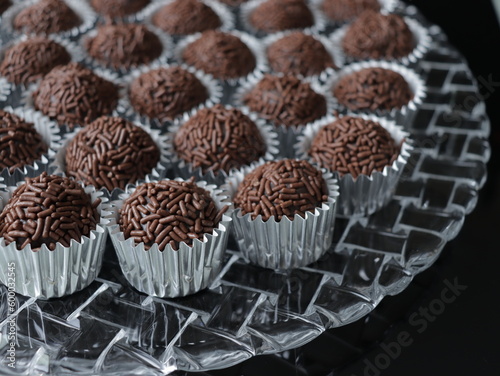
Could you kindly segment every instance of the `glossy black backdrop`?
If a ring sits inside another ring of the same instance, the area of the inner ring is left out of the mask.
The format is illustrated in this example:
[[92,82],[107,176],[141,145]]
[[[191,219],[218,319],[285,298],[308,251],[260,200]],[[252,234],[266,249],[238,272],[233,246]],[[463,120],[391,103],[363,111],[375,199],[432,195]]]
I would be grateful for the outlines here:
[[[492,124],[491,144],[493,152],[489,165],[489,178],[479,197],[479,202],[474,212],[466,218],[465,225],[456,239],[447,245],[440,258],[432,268],[418,276],[401,295],[384,299],[377,309],[364,319],[342,328],[331,330],[304,347],[282,355],[256,357],[229,369],[203,374],[216,376],[287,375],[342,376],[441,375],[500,375],[500,336],[500,142],[500,29],[491,0],[406,0],[416,5],[429,20],[441,26],[451,41],[465,56],[476,78],[480,77],[498,82],[496,89],[486,100],[488,113]],[[446,286],[446,281],[468,286],[453,303],[446,304],[442,313],[431,318],[422,332],[423,325],[411,324],[410,319],[421,308],[441,308],[437,302]],[[412,344],[399,350],[395,344],[398,337],[404,336]],[[391,350],[394,360],[387,355]]]

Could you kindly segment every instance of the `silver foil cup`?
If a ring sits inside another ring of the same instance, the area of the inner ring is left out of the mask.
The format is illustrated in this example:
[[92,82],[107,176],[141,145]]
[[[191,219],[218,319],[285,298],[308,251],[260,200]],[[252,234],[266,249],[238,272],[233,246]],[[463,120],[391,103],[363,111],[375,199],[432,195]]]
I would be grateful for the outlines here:
[[[125,239],[118,223],[119,213],[124,201],[136,188],[131,185],[118,201],[112,203],[113,217],[108,228],[124,276],[133,287],[142,292],[152,296],[173,298],[193,294],[210,286],[222,269],[223,263],[223,257],[226,250],[230,227],[232,220],[230,216],[224,215],[217,228],[210,234],[205,234],[202,241],[195,239],[191,247],[182,242],[177,251],[173,250],[170,245],[166,246],[162,253],[156,244],[148,250],[145,250],[143,242],[135,246],[133,238]],[[199,186],[210,192],[218,209],[225,205],[229,205],[227,198],[223,192],[203,182],[196,182]]]
[[[314,212],[307,212],[304,219],[297,213],[292,221],[284,216],[281,221],[276,221],[273,217],[263,222],[261,214],[254,220],[250,214],[243,215],[240,209],[235,209],[232,213],[234,223],[233,232],[242,256],[250,263],[269,269],[280,270],[287,270],[305,266],[316,261],[329,250],[332,244],[337,203],[339,193],[336,179],[334,179],[333,174],[323,169],[323,174],[328,190],[328,200],[322,204],[321,208],[316,208]],[[246,175],[264,162],[240,169],[231,174],[222,188],[227,190],[232,199]]]
[[[361,175],[355,178],[350,174],[346,174],[339,178],[340,196],[338,200],[338,216],[344,217],[369,215],[380,209],[389,201],[393,194],[395,187],[413,149],[408,133],[403,131],[402,127],[398,125],[393,121],[374,116],[364,115],[351,115],[353,116],[377,122],[383,126],[390,134],[396,143],[401,145],[400,152],[397,158],[391,165],[387,166],[380,172],[376,171],[368,175]],[[308,154],[314,138],[321,128],[330,123],[334,122],[337,118],[330,116],[322,120],[307,126],[295,146],[298,155],[303,159],[307,160],[313,164],[318,165]]]
[[0,77],[0,103],[2,104],[8,101],[8,100],[13,88],[13,85],[4,78],[6,77]]
[[[81,24],[63,32],[49,34],[52,35],[57,35],[66,38],[75,38],[84,33],[88,30],[93,27],[96,20],[96,14],[86,1],[80,0],[64,0],[67,5],[81,18]],[[14,29],[13,22],[16,16],[24,9],[38,2],[38,0],[27,0],[15,4],[8,9],[2,16],[2,26],[7,33],[20,35],[22,33]]]
[[[167,154],[171,157],[172,169],[174,176],[188,179],[194,176],[197,181],[205,181],[209,184],[213,184],[220,186],[224,184],[229,174],[222,170],[216,173],[213,171],[204,172],[201,168],[194,169],[191,164],[178,157],[173,143],[176,134],[180,128],[186,121],[177,121],[169,130],[167,137]],[[267,150],[262,159],[268,161],[276,159],[279,153],[279,145],[278,136],[273,126],[258,118],[256,114],[250,112],[244,108],[239,108],[239,110],[250,118],[256,125],[266,143]],[[195,115],[197,111],[193,111],[191,116]],[[230,105],[225,108],[232,108]]]
[[[70,295],[85,288],[93,282],[99,273],[102,265],[102,259],[106,242],[106,226],[110,215],[104,200],[97,208],[100,216],[100,222],[92,232],[87,236],[82,237],[79,241],[72,240],[69,247],[65,247],[58,243],[55,250],[51,251],[44,245],[36,252],[31,250],[31,244],[21,250],[17,250],[15,242],[7,245],[4,238],[0,236],[0,282],[6,285],[13,282],[15,292],[22,295],[44,300],[52,298],[57,298]],[[14,186],[0,192],[0,205],[2,210],[16,187]],[[90,186],[85,188],[85,192],[91,195],[92,201],[102,197],[102,192],[96,191],[94,187]]]
[[[405,115],[410,110],[416,110],[422,103],[426,95],[427,89],[423,80],[415,71],[404,66],[394,62],[370,60],[365,62],[353,63],[344,67],[343,69],[333,75],[323,86],[323,91],[330,94],[333,102],[332,105],[334,109],[344,112],[348,112],[369,114],[373,114],[380,117],[389,115],[394,117],[397,114]],[[408,84],[413,96],[409,103],[399,108],[394,108],[390,110],[378,110],[372,111],[364,109],[362,110],[351,110],[339,103],[338,99],[334,96],[333,91],[341,79],[346,76],[367,68],[382,68],[396,72],[400,74],[405,79]]]
[[[423,27],[419,22],[412,18],[408,17],[404,17],[404,20],[408,26],[413,35],[415,43],[414,49],[406,56],[396,59],[379,59],[382,61],[394,61],[404,65],[408,65],[412,63],[417,63],[427,52],[432,44],[432,40],[426,28]],[[351,24],[347,24],[334,31],[329,37],[331,43],[339,48],[343,51],[342,42],[348,29]],[[348,63],[359,60],[344,53],[346,57],[346,62]]]

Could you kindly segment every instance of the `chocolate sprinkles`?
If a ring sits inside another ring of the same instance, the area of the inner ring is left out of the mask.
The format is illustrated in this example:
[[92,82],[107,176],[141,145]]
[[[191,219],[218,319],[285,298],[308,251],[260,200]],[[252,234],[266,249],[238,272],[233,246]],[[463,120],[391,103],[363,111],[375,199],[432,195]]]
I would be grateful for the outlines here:
[[267,0],[256,7],[251,13],[249,17],[249,21],[252,27],[259,31],[270,33],[292,29],[302,29],[314,26],[314,16],[304,0]]
[[65,247],[69,247],[72,239],[80,241],[82,236],[89,236],[90,232],[95,229],[99,219],[97,208],[102,200],[98,199],[92,203],[91,198],[76,182],[68,178],[53,175],[49,175],[45,172],[35,178],[26,178],[26,183],[17,188],[0,215],[0,236],[5,239],[6,244],[16,243],[17,249],[21,250],[30,243],[33,251],[38,251],[44,243],[51,250],[55,249],[58,242]]
[[208,191],[198,186],[192,181],[185,181],[164,180],[159,182],[142,184],[125,200],[120,212],[119,225],[126,239],[130,238],[134,239],[135,244],[144,243],[145,249],[149,250],[155,243],[159,244],[159,250],[163,251],[168,244],[174,249],[178,251],[181,241],[191,246],[194,238],[202,241],[205,234],[210,234],[217,226],[229,206],[224,206],[221,210],[217,209]]
[[150,0],[91,0],[91,6],[99,13],[109,18],[122,18],[129,15],[136,13],[140,11],[150,4]]
[[174,138],[174,145],[176,152],[180,158],[191,164],[194,169],[201,168],[203,172],[212,171],[216,174],[220,171],[228,172],[233,168],[238,168],[256,161],[266,153],[266,143],[255,123],[238,109],[227,108],[219,104],[209,108],[204,108],[199,111],[181,126]]
[[328,191],[321,172],[306,161],[286,159],[284,160],[268,162],[256,168],[245,176],[233,200],[235,207],[240,208],[243,215],[248,214],[255,220],[260,214],[264,222],[274,217],[278,222],[285,216],[293,220],[296,213],[304,218],[306,212],[312,212],[324,202],[328,200]]
[[109,192],[116,188],[124,189],[128,183],[133,183],[149,174],[157,164],[160,158],[160,152],[151,137],[145,130],[122,118],[104,116],[99,118],[81,130],[68,144],[65,157],[67,175],[71,176],[87,185],[92,185],[99,189],[105,187]]
[[340,22],[348,21],[354,19],[360,15],[363,11],[367,10],[371,10],[375,12],[380,12],[381,8],[379,0],[322,0],[321,8],[328,17],[332,20]]
[[356,117],[345,116],[321,128],[315,137],[308,153],[313,160],[329,170],[338,172],[340,176],[351,174],[355,179],[360,175],[370,175],[375,171],[382,171],[386,166],[390,166],[399,157],[400,147],[391,136],[389,132],[378,123],[374,121]]
[[47,151],[47,146],[44,142],[41,135],[35,129],[34,124],[26,122],[22,119],[15,115],[6,111],[0,110],[0,169],[8,168],[11,173],[16,169],[28,165],[37,160]]

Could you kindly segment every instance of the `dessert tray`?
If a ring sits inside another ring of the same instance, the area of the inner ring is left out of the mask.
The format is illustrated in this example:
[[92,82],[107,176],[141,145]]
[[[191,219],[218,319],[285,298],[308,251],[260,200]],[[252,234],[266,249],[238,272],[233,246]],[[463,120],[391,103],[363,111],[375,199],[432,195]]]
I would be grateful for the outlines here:
[[[188,297],[175,299],[154,298],[137,292],[126,283],[110,243],[99,279],[86,289],[66,298],[43,301],[16,295],[16,311],[10,314],[7,303],[8,288],[0,285],[0,355],[3,374],[161,375],[176,371],[198,371],[225,368],[260,354],[278,353],[304,345],[328,329],[348,324],[365,316],[386,296],[398,294],[408,286],[414,276],[432,265],[447,242],[458,234],[466,216],[475,208],[479,191],[486,179],[486,166],[490,153],[488,141],[489,125],[479,88],[463,57],[448,42],[440,28],[425,21],[414,7],[399,5],[395,11],[417,20],[427,27],[433,42],[425,55],[415,64],[409,64],[426,82],[427,94],[421,105],[399,120],[412,135],[415,148],[391,201],[374,215],[336,220],[334,247],[319,261],[306,267],[285,273],[275,272],[248,265],[231,244],[223,270],[209,289]],[[14,319],[17,327],[16,369],[7,368],[9,322]]]

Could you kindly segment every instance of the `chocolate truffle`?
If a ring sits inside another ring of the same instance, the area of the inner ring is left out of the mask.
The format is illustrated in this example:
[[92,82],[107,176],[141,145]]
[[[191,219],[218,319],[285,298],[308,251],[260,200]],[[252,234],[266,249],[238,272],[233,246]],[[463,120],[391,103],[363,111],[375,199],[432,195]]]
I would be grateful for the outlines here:
[[0,0],[0,15],[2,15],[12,4],[10,0]]
[[27,85],[40,79],[56,66],[67,64],[71,61],[71,56],[64,47],[52,40],[42,37],[34,37],[23,41],[11,47],[5,51],[4,58],[0,65],[0,74],[6,78],[10,83]]
[[69,30],[80,25],[82,21],[78,15],[62,0],[41,0],[36,3],[24,9],[14,18],[13,25],[15,29],[28,34],[46,34],[57,33]]
[[305,77],[319,74],[329,67],[334,68],[336,67],[331,56],[328,52],[323,44],[317,39],[310,35],[304,34],[303,32],[297,31],[286,35],[270,45],[267,49],[267,55],[270,67],[276,72],[298,75],[301,75]]
[[213,200],[208,192],[191,181],[185,181],[164,180],[159,182],[142,184],[125,200],[120,212],[119,225],[126,239],[133,238],[136,244],[143,242],[145,249],[150,249],[155,243],[159,244],[159,250],[163,251],[168,244],[175,250],[179,250],[179,243],[184,242],[191,247],[195,238],[202,241],[205,234],[211,234],[213,229],[217,227],[227,206],[218,211]]
[[182,53],[182,58],[186,63],[195,67],[201,70],[217,79],[233,79],[245,76],[252,72],[256,67],[256,59],[249,47],[236,36],[223,32],[210,30],[204,32],[199,38],[187,46]]
[[321,172],[306,161],[285,159],[285,160],[268,162],[258,167],[246,175],[239,187],[233,200],[235,207],[241,209],[242,215],[251,214],[253,220],[261,214],[263,222],[273,217],[279,221],[285,216],[292,220],[296,214],[304,218],[306,212],[312,212],[324,202],[328,200],[328,192],[326,184]]
[[82,236],[89,236],[90,232],[95,229],[100,217],[96,207],[101,203],[99,198],[92,204],[91,198],[79,184],[69,178],[53,175],[49,175],[45,172],[35,178],[26,178],[26,183],[17,188],[0,215],[0,236],[5,239],[6,245],[15,242],[19,251],[31,243],[32,250],[39,250],[44,243],[51,250],[55,249],[57,243],[61,243],[64,247],[69,247],[72,239],[80,242]]
[[32,123],[25,122],[24,120],[13,114],[0,109],[0,169],[4,169],[8,168],[11,173],[16,169],[28,165],[37,160],[47,151],[47,146],[44,142],[41,135],[37,131]]
[[276,125],[283,125],[289,127],[305,125],[318,119],[326,115],[327,111],[327,106],[325,97],[312,89],[310,85],[293,76],[284,76],[282,77],[266,74],[257,85],[244,96],[243,101],[252,111],[256,112],[263,118],[272,121]]
[[157,164],[160,158],[160,152],[157,146],[148,133],[141,128],[122,118],[104,116],[99,118],[81,130],[68,144],[65,156],[66,174],[88,185],[94,185],[97,189],[106,188],[109,192],[116,188],[124,189],[128,183],[134,183],[139,179],[143,179]]
[[126,16],[131,15],[140,11],[150,4],[150,0],[91,0],[91,4],[95,11],[109,18],[122,18]]
[[152,17],[152,23],[159,28],[168,33],[174,35],[186,35],[219,28],[222,24],[220,18],[211,7],[198,0],[176,0],[159,9]]
[[363,11],[368,10],[372,10],[376,12],[379,12],[381,8],[379,0],[324,0],[321,6],[321,8],[328,18],[334,21],[341,22],[349,21],[359,16]]
[[136,24],[120,24],[116,25],[106,25],[98,28],[96,36],[87,40],[85,44],[86,49],[89,55],[99,62],[107,67],[120,68],[129,68],[143,64],[146,64],[158,58],[163,52],[163,46],[158,36],[144,25]]
[[256,7],[249,16],[249,24],[258,31],[270,33],[292,29],[308,28],[314,26],[314,16],[304,0],[267,0]]
[[308,153],[316,163],[332,171],[337,171],[340,175],[351,174],[355,179],[360,175],[370,175],[375,171],[382,171],[386,166],[390,166],[397,159],[400,149],[388,131],[377,122],[356,117],[345,116],[321,128],[313,140],[311,147]]
[[348,28],[342,42],[342,46],[346,54],[357,59],[395,59],[404,57],[410,54],[413,50],[415,46],[414,36],[402,16],[395,14],[384,15],[373,11],[364,11]]
[[181,126],[174,138],[174,145],[177,155],[185,161],[191,164],[194,169],[201,168],[204,172],[211,171],[217,173],[221,170],[227,172],[231,169],[247,165],[257,160],[266,153],[266,144],[258,128],[252,120],[238,109],[227,108],[219,104],[209,108],[204,108],[199,111]]
[[102,115],[111,113],[117,106],[119,95],[117,86],[95,74],[90,70],[75,62],[69,64],[56,67],[45,76],[37,89],[33,94],[33,99],[35,108],[56,121],[61,125],[66,124],[71,128],[77,125],[85,125]]
[[169,67],[167,68],[161,68],[149,71],[136,78],[130,85],[129,94],[130,101],[133,107],[137,112],[150,118],[160,119],[162,121],[167,120],[171,120],[197,106],[205,102],[209,97],[207,88],[203,84],[194,74],[180,67]]
[[339,103],[351,110],[369,110],[369,111],[398,109],[408,104],[414,96],[407,81],[398,73],[394,71],[382,68],[365,68],[342,77],[332,90]]

